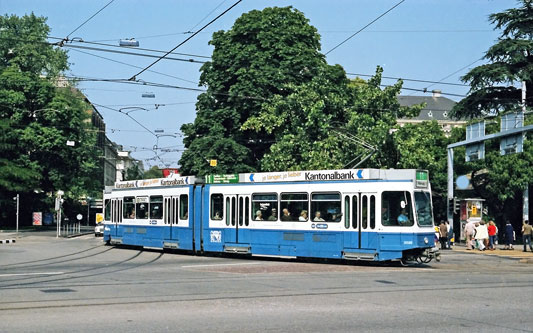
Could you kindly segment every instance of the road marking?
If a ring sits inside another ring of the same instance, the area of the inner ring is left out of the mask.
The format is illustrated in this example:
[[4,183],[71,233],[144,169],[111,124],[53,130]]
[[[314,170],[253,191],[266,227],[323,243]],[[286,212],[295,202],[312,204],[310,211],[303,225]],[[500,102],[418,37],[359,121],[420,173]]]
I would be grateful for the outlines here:
[[0,277],[21,276],[25,276],[40,275],[57,275],[64,274],[64,272],[44,272],[42,273],[22,273],[4,274],[0,274]]
[[182,268],[199,267],[204,267],[223,266],[227,266],[246,265],[256,265],[265,264],[263,263],[232,263],[228,264],[213,264],[195,265],[187,265],[181,266]]

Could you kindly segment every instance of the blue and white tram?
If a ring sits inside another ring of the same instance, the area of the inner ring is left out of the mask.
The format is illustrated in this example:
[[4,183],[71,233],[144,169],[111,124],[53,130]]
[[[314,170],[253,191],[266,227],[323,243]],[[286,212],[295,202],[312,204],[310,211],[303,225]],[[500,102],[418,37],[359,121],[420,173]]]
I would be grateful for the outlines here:
[[[206,176],[205,183],[191,177],[153,180],[117,183],[114,190],[105,194],[105,224],[104,240],[113,243],[143,246],[192,250],[196,252],[224,252],[263,255],[349,259],[383,261],[387,260],[428,258],[428,251],[434,246],[431,192],[427,171],[417,170],[395,170],[362,169],[350,170],[299,171]],[[132,211],[136,214],[135,218],[125,218]]]

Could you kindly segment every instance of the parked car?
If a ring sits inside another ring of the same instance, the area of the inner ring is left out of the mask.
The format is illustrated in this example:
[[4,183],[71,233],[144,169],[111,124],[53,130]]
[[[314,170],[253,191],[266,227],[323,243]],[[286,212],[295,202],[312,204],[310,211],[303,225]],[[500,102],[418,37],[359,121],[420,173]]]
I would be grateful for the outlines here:
[[102,236],[103,236],[104,228],[104,224],[102,223],[100,223],[96,225],[94,230],[95,232],[95,237]]

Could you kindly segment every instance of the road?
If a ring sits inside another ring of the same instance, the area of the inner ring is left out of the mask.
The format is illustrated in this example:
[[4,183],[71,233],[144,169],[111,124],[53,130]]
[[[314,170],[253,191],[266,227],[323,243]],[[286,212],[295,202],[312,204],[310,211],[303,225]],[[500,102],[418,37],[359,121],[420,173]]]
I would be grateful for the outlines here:
[[166,331],[193,332],[213,331],[218,332],[285,332],[290,331],[313,332],[397,332],[401,331],[420,332],[436,331],[441,332],[533,332],[533,281],[533,265],[506,258],[449,251],[443,253],[441,262],[417,267],[351,262],[307,262],[266,258],[245,258],[165,253],[158,251],[104,246],[101,239],[91,235],[69,239],[58,239],[47,233],[28,233],[14,244],[0,245],[0,330],[7,332],[75,332],[98,331],[129,332],[162,332]]

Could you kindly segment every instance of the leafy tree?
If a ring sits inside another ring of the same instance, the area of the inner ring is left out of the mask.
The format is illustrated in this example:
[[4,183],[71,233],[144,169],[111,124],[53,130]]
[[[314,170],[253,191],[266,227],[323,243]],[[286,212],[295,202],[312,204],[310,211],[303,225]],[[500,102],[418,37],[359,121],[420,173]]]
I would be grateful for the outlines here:
[[126,170],[124,177],[124,180],[133,180],[142,179],[143,177],[143,171],[140,169],[138,164],[135,164]]
[[148,179],[163,178],[163,174],[161,169],[160,169],[156,166],[152,166],[148,171],[144,172],[143,177],[143,179]]
[[[194,123],[184,125],[181,130],[185,135],[184,143],[187,149],[180,160],[180,169],[183,174],[192,174],[201,175],[212,172],[220,173],[253,171],[259,169],[259,162],[273,141],[272,134],[262,130],[254,130],[242,129],[242,125],[248,118],[258,115],[263,107],[274,95],[287,96],[299,86],[312,80],[325,66],[324,56],[319,53],[320,48],[319,35],[301,12],[290,7],[284,8],[267,8],[261,11],[254,10],[241,16],[229,31],[217,31],[210,42],[214,47],[212,60],[202,66],[200,84],[207,86],[207,92],[199,96],[197,104],[197,116]],[[214,168],[209,166],[208,159],[218,159],[218,166]]]
[[371,152],[360,144],[361,140],[375,146],[376,151],[369,161],[364,164],[365,167],[392,167],[396,162],[389,152],[392,148],[389,132],[396,124],[396,118],[415,114],[421,107],[408,108],[400,106],[396,97],[401,89],[402,82],[380,90],[382,68],[378,67],[375,76],[367,81],[360,79],[349,81],[346,77],[344,70],[339,66],[324,66],[322,72],[307,83],[295,88],[293,93],[287,96],[276,95],[263,109],[259,115],[250,117],[242,128],[258,131],[262,130],[273,134],[275,142],[261,161],[262,171],[341,168],[355,165],[353,160],[362,161],[356,157],[367,155]]
[[417,124],[407,124],[402,127],[399,127],[393,135],[397,161],[395,168],[414,169],[425,169],[429,171],[430,179],[433,195],[434,213],[437,221],[446,219],[447,209],[446,205],[447,193],[447,146],[450,142],[441,129],[437,121],[430,121]]
[[[44,18],[32,14],[23,17],[7,16],[0,17],[0,119],[2,128],[0,168],[6,172],[0,174],[0,200],[9,201],[15,191],[22,193],[23,199],[32,205],[22,205],[28,215],[32,210],[43,209],[52,204],[54,192],[60,189],[65,191],[67,199],[76,199],[83,195],[93,195],[97,188],[96,175],[98,160],[94,146],[96,142],[96,134],[87,121],[89,106],[79,92],[70,88],[58,88],[58,75],[68,67],[66,53],[47,44],[46,39],[49,29]],[[75,142],[73,147],[66,145],[67,141]]]
[[521,103],[521,88],[516,87],[525,81],[528,94],[526,103],[529,107],[533,106],[533,0],[520,0],[521,7],[509,9],[499,13],[491,14],[489,18],[490,22],[495,25],[495,29],[502,29],[502,34],[496,43],[486,53],[484,57],[490,63],[476,67],[466,74],[461,80],[472,85],[468,96],[457,104],[454,109],[454,115],[464,117],[477,117],[485,115],[491,115],[518,109]]

